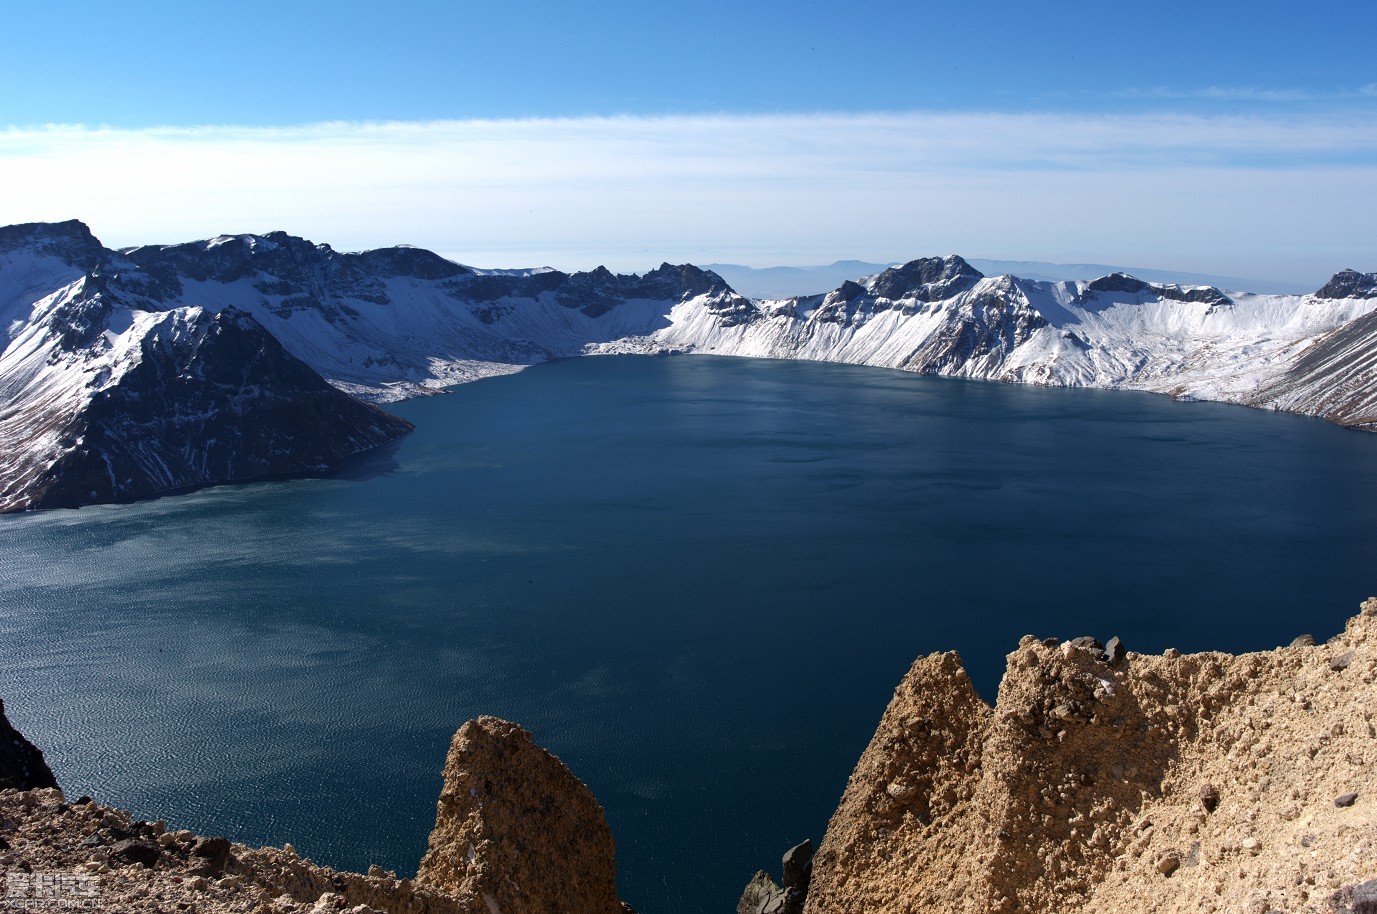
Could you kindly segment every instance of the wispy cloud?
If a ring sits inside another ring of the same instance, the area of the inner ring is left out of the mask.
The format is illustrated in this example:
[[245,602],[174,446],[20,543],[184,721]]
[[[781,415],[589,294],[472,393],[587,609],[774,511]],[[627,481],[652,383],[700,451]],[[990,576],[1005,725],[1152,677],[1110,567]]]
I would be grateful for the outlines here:
[[1306,90],[1294,88],[1247,86],[1215,86],[1186,88],[1166,86],[1136,87],[1109,92],[1107,97],[1157,101],[1207,101],[1225,103],[1343,103],[1377,96],[1377,84],[1368,84],[1355,89],[1350,87],[1326,91]]
[[1295,89],[1228,86],[1216,86],[1188,89],[1161,86],[1146,88],[1132,88],[1113,93],[1116,97],[1158,100],[1185,100],[1194,99],[1236,102],[1290,102],[1311,101],[1324,97],[1309,91]]
[[1307,245],[1342,226],[1350,245],[1373,243],[1373,231],[1357,200],[1377,198],[1377,115],[1268,117],[1168,115],[1111,116],[919,112],[899,113],[316,124],[285,128],[218,126],[132,130],[60,125],[0,131],[0,221],[83,217],[110,244],[128,244],[281,228],[351,248],[413,242],[479,263],[637,266],[670,259],[749,259],[820,256],[903,257],[955,248],[1035,257],[1113,240],[1119,247],[1103,253],[1152,264],[1174,246],[1285,245],[1294,234]]

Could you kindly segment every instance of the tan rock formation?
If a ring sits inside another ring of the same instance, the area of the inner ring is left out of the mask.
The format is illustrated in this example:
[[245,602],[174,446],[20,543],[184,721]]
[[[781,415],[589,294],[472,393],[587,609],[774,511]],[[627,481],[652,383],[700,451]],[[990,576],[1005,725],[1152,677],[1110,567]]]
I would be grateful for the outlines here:
[[812,914],[855,912],[1031,912],[1035,914],[1186,912],[1325,912],[1350,909],[1354,885],[1377,877],[1377,684],[1377,603],[1374,598],[1332,642],[1251,654],[1129,655],[1115,663],[1089,648],[1025,638],[1009,659],[994,709],[979,701],[953,653],[921,658],[901,683],[847,788],[816,857],[806,910]]
[[[0,789],[0,871],[12,900],[0,899],[0,911],[30,911],[55,890],[62,900],[126,914],[167,914],[186,910],[211,914],[374,914],[521,914],[525,913],[622,914],[631,910],[616,900],[612,838],[602,811],[586,787],[553,756],[533,744],[529,732],[495,717],[465,723],[451,743],[435,830],[418,878],[413,881],[372,866],[367,875],[335,870],[301,858],[293,847],[254,848],[132,819],[129,813],[82,798],[69,804],[57,788]],[[42,756],[7,725],[0,707],[0,733],[11,733],[16,762],[0,771],[23,770],[31,780]]]
[[516,725],[493,717],[483,717],[465,724],[454,736],[446,763],[435,827],[417,877],[418,883],[481,898],[490,914],[620,914],[624,910],[615,893],[614,842],[601,808],[589,790],[557,758],[534,744],[530,734]]
[[416,885],[375,867],[368,876],[322,867],[298,856],[292,848],[251,848],[219,838],[201,838],[188,831],[168,831],[162,822],[133,821],[129,813],[82,798],[68,804],[58,788],[0,791],[0,873],[4,876],[0,911],[21,914],[70,908],[125,914],[320,914],[328,911],[355,914],[487,914],[480,901]]

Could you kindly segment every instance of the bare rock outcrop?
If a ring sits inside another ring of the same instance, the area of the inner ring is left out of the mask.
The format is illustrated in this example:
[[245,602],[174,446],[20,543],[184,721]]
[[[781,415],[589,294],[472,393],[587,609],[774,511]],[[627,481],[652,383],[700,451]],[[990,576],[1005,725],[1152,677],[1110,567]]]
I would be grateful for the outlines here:
[[6,900],[0,901],[0,911],[28,912],[62,908],[91,909],[129,914],[324,914],[331,911],[352,914],[487,914],[475,901],[421,886],[375,867],[368,875],[338,871],[301,858],[289,844],[283,848],[250,848],[221,837],[200,837],[189,831],[170,831],[163,822],[134,821],[127,812],[82,798],[68,804],[58,789],[0,790],[0,872],[5,875]]
[[18,874],[5,885],[16,908],[0,900],[0,910],[29,910],[28,905],[54,900],[132,914],[165,914],[190,910],[207,914],[521,914],[535,912],[582,914],[635,914],[616,897],[612,838],[601,809],[588,790],[559,760],[534,744],[527,730],[490,716],[463,725],[451,744],[435,831],[415,881],[373,865],[366,874],[336,870],[302,858],[292,846],[253,848],[224,839],[167,829],[165,822],[134,821],[127,812],[82,798],[68,804],[34,747],[8,725],[0,704],[0,774],[21,773],[22,780],[0,784],[0,874]]
[[3,701],[0,699],[0,790],[7,789],[28,790],[38,788],[54,788],[58,786],[55,778],[45,761],[42,752],[13,727],[5,714]]
[[444,770],[444,784],[438,804],[436,823],[417,876],[418,884],[444,889],[461,896],[481,898],[488,912],[507,914],[621,914],[626,910],[616,896],[613,840],[602,809],[588,789],[557,758],[533,743],[530,732],[496,717],[483,717],[465,724],[454,736]]
[[1377,790],[1368,787],[1377,753],[1377,598],[1327,644],[1297,643],[1279,650],[1235,656],[1218,653],[1146,655],[1098,650],[1085,639],[1063,644],[1026,637],[1012,654],[993,709],[978,699],[953,653],[918,660],[899,687],[854,774],[816,857],[806,911],[816,914],[851,912],[1027,912],[1037,914],[1251,911],[1325,912],[1350,909],[1377,873]]

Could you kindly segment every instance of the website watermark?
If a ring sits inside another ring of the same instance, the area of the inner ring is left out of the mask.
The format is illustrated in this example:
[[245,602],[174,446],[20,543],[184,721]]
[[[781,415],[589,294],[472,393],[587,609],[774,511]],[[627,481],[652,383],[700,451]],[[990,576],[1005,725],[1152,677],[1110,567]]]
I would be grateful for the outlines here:
[[10,907],[25,910],[57,910],[94,909],[101,906],[100,880],[98,875],[58,872],[10,872],[5,874],[4,900]]

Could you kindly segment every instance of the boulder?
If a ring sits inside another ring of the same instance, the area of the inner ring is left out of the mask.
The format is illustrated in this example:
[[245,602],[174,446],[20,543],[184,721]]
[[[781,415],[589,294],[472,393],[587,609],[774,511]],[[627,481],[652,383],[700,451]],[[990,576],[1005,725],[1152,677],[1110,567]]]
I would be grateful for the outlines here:
[[622,914],[625,909],[616,896],[614,843],[602,809],[586,786],[555,756],[534,744],[530,733],[513,723],[487,716],[465,723],[454,736],[446,762],[435,826],[417,876],[417,883],[481,900],[483,908],[508,914]]

